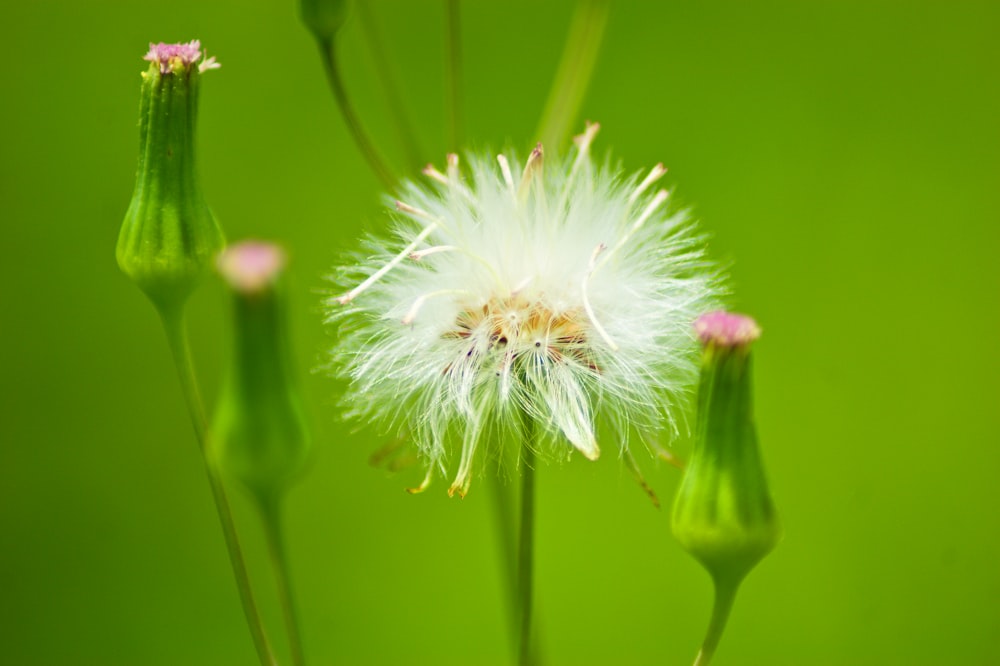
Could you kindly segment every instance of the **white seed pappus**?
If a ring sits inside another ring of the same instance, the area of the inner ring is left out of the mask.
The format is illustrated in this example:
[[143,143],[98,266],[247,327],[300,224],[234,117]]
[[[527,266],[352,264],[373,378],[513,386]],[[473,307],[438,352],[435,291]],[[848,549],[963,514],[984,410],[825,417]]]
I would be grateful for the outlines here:
[[466,494],[483,449],[507,446],[524,434],[525,424],[532,423],[530,444],[540,455],[566,458],[574,449],[593,461],[607,445],[628,456],[628,442],[637,438],[653,447],[660,431],[677,429],[676,406],[683,404],[696,376],[695,318],[718,305],[721,275],[704,257],[704,242],[684,213],[667,213],[667,192],[653,187],[666,170],[659,164],[646,175],[628,179],[613,167],[594,163],[589,149],[599,126],[592,124],[576,141],[575,155],[552,164],[539,145],[522,165],[514,157],[473,158],[464,170],[452,154],[443,173],[428,165],[426,184],[405,184],[397,208],[394,237],[367,239],[365,255],[341,269],[335,279],[341,290],[329,302],[329,320],[336,325],[338,341],[332,352],[332,368],[352,383],[345,400],[352,417],[379,423],[414,441],[428,461],[428,476],[417,490],[422,490],[438,470],[451,476],[450,493]]

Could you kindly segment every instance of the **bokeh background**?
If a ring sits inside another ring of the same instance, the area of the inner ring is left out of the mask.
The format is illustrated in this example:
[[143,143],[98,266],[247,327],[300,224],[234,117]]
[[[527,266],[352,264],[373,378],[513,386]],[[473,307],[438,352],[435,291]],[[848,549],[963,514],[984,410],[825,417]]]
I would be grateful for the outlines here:
[[[449,500],[442,482],[420,497],[402,492],[422,471],[388,473],[367,464],[383,437],[338,423],[333,405],[342,387],[317,371],[330,337],[321,324],[325,273],[361,232],[387,224],[377,182],[352,144],[325,85],[317,54],[290,1],[174,0],[169,3],[39,1],[6,3],[0,11],[0,43],[4,43],[0,209],[4,256],[0,269],[0,663],[29,665],[231,665],[255,663],[207,486],[161,331],[152,308],[116,268],[113,250],[134,177],[139,74],[147,41],[200,39],[224,66],[204,79],[198,155],[206,193],[230,238],[280,238],[293,257],[295,343],[316,434],[315,465],[289,498],[288,535],[308,655],[312,664],[507,664],[510,658],[489,492]],[[773,489],[786,529],[785,541],[746,581],[717,659],[717,664],[1000,664],[1000,261],[1000,8],[994,1],[615,2],[603,50],[581,115],[603,123],[597,151],[610,151],[631,172],[664,160],[677,197],[693,206],[712,238],[711,255],[731,264],[735,307],[756,315],[766,332],[757,349],[757,415]],[[669,536],[669,510],[656,510],[612,454],[543,468],[539,474],[537,592],[543,648],[548,664],[687,664],[700,643],[710,608],[710,580]],[[472,145],[529,147],[572,13],[572,2],[464,2],[464,92],[467,134]],[[442,1],[371,2],[427,159],[441,163],[447,150]],[[359,24],[355,19],[341,33],[345,76],[365,123],[398,165],[401,157]],[[221,288],[213,282],[197,293],[192,312],[193,341],[207,397],[215,396],[225,363],[228,312]],[[642,459],[650,484],[668,501],[680,475],[668,466]],[[240,503],[254,570],[263,573],[262,549]]]

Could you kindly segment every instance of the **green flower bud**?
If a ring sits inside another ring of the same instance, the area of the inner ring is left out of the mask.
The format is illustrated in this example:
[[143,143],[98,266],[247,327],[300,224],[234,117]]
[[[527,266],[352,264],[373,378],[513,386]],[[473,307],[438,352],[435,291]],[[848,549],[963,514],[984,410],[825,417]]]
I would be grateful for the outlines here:
[[319,42],[324,43],[332,41],[335,35],[345,22],[349,11],[349,0],[300,0],[300,13],[303,22]]
[[707,634],[695,662],[696,666],[707,666],[719,643],[740,583],[747,574],[779,541],[781,530],[767,486],[753,419],[750,344],[759,337],[759,328],[751,318],[724,312],[715,312],[701,316],[695,326],[703,345],[695,445],[675,501],[672,518],[673,533],[680,542],[710,573],[715,587],[715,600]]
[[151,44],[146,59],[152,64],[142,75],[140,110],[140,148],[135,189],[120,232],[116,253],[119,266],[159,308],[179,308],[198,284],[224,246],[224,237],[204,199],[195,171],[194,138],[200,77],[202,72],[219,67],[214,58],[202,59],[199,41],[184,44]]
[[218,469],[242,482],[258,499],[272,501],[300,475],[308,459],[311,440],[306,425],[303,405],[294,372],[286,319],[286,304],[281,276],[285,261],[283,252],[273,244],[245,242],[228,248],[219,258],[219,270],[232,291],[234,312],[233,358],[217,409],[210,437],[210,454]]
[[697,428],[694,448],[673,508],[673,532],[685,549],[701,562],[715,579],[737,584],[779,541],[781,530],[768,489],[753,420],[750,345],[760,333],[753,319],[722,312],[701,316],[696,326],[704,346],[698,402]]

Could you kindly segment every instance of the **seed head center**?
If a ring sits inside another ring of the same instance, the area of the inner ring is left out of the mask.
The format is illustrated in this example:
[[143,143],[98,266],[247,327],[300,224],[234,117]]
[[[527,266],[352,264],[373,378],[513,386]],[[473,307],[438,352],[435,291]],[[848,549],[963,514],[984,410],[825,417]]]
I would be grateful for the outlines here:
[[590,328],[586,313],[580,308],[558,311],[540,300],[531,300],[520,295],[502,297],[495,297],[480,306],[465,307],[456,317],[453,328],[441,337],[459,343],[467,356],[485,360],[501,356],[503,365],[513,365],[529,358],[542,363],[572,363],[597,371],[590,343]]

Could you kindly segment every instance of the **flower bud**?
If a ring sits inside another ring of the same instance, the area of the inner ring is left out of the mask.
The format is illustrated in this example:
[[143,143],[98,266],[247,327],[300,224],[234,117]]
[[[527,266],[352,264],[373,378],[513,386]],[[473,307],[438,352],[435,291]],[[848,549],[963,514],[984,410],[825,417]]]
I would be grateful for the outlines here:
[[310,448],[310,439],[304,416],[304,410],[294,372],[286,319],[286,304],[281,276],[285,261],[284,253],[274,245],[256,242],[243,242],[229,248],[219,257],[219,270],[231,290],[234,310],[233,356],[211,431],[210,454],[218,468],[241,482],[260,499],[272,499],[291,484],[304,468]]
[[781,530],[767,486],[753,418],[750,345],[759,335],[759,328],[751,318],[717,311],[700,317],[695,327],[704,347],[697,408],[697,428],[694,449],[675,502],[672,519],[674,534],[684,547],[705,566],[716,582],[734,587],[778,542]]
[[327,43],[333,40],[334,36],[346,20],[349,8],[349,0],[300,0],[300,13],[303,22],[318,41],[322,43]]
[[183,304],[207,271],[224,244],[224,237],[205,201],[196,175],[194,141],[200,75],[205,71],[219,67],[213,58],[203,59],[198,40],[185,44],[151,44],[145,59],[151,62],[148,70],[142,73],[140,109],[140,148],[135,189],[120,232],[116,253],[119,266],[159,308],[176,308]]

